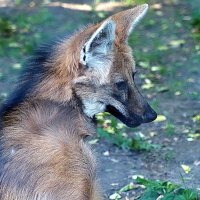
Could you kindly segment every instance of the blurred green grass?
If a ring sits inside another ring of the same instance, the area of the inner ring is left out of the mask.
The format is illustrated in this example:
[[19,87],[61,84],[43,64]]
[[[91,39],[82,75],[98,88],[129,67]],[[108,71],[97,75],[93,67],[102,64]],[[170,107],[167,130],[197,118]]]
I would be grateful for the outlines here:
[[17,14],[13,15],[5,16],[0,17],[0,56],[12,58],[19,59],[24,56],[26,56],[32,53],[35,48],[41,43],[44,38],[48,37],[48,33],[43,32],[38,30],[37,26],[47,23],[50,25],[51,22],[53,18],[51,14],[49,13],[47,9],[43,8],[31,15],[24,15],[24,13]]

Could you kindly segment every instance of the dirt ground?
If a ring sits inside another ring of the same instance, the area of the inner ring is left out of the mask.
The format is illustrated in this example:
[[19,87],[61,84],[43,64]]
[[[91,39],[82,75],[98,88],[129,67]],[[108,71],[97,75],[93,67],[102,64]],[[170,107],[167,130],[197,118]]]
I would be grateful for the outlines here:
[[[172,70],[175,65],[177,69],[170,74],[163,75],[159,80],[158,85],[148,90],[143,89],[143,93],[156,108],[158,114],[166,116],[166,120],[161,122],[154,122],[150,124],[146,124],[136,129],[130,129],[128,134],[132,137],[137,133],[142,133],[151,143],[159,145],[159,148],[155,148],[148,152],[144,151],[133,151],[120,148],[105,139],[98,139],[98,141],[94,146],[96,152],[99,165],[99,178],[102,184],[104,193],[107,198],[117,190],[132,181],[132,176],[137,175],[142,175],[146,178],[166,180],[181,184],[187,187],[196,188],[200,190],[200,139],[196,138],[191,139],[188,134],[195,134],[200,133],[200,123],[194,121],[193,117],[200,114],[200,54],[198,48],[200,48],[197,42],[191,35],[191,28],[189,24],[189,18],[191,10],[190,5],[185,1],[178,0],[174,1],[150,1],[151,13],[147,15],[143,25],[143,20],[136,30],[142,35],[138,38],[140,46],[137,51],[146,54],[152,51],[142,43],[156,42],[157,38],[165,45],[169,39],[180,43],[171,43],[171,49],[158,55],[157,59],[161,59],[161,64]],[[73,32],[74,27],[79,27],[88,23],[94,22],[93,14],[87,10],[87,5],[84,11],[68,9],[66,2],[73,2],[71,1],[66,1],[61,4],[47,4],[45,6],[54,18],[55,23],[51,26],[40,24],[36,30],[41,31],[41,27],[44,26],[42,30],[47,32],[51,38],[58,35],[64,31]],[[7,67],[19,61],[6,55],[0,58],[0,72],[6,74],[6,78],[2,79],[0,83],[1,97],[3,98],[5,93],[9,93],[13,88],[18,75],[18,71],[10,71]],[[12,7],[12,3],[0,1],[0,15],[23,12],[27,15],[27,9],[28,1],[21,6],[17,7]],[[135,55],[139,73],[143,74],[148,73],[141,62],[137,62],[137,59],[143,60]],[[167,31],[160,31],[162,24],[159,17],[167,21],[169,26]],[[29,12],[36,12],[40,7],[39,3],[30,8]],[[191,170],[189,173],[185,173],[181,166],[183,164],[189,166]],[[91,4],[91,1],[77,0],[72,3],[83,4]],[[152,20],[152,13],[156,13],[155,22],[150,25],[146,25]],[[177,23],[177,29],[172,29],[171,24],[175,23],[175,17],[179,19]],[[141,88],[143,85],[143,80],[138,76],[138,82]],[[157,55],[149,58],[153,60],[151,64],[157,65],[157,61],[153,61]],[[127,196],[138,196],[132,190]],[[66,22],[70,22],[71,28],[61,28],[66,26]],[[168,86],[166,91],[159,88]],[[116,7],[117,11],[124,8]],[[153,43],[148,46],[154,48]],[[179,40],[183,40],[182,44]],[[26,59],[25,55],[22,59]],[[154,85],[158,84],[155,81]]]

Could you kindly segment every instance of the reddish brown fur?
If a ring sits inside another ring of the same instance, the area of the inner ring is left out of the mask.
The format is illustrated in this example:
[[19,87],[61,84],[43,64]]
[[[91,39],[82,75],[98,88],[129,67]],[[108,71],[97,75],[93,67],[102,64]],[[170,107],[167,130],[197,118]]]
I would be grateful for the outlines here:
[[[136,71],[135,68],[135,63],[132,56],[132,51],[130,47],[125,44],[121,43],[118,43],[118,41],[116,41],[115,48],[114,47],[115,52],[113,64],[113,68],[111,70],[111,75],[120,74],[122,75],[125,80],[127,80],[131,88],[131,91],[129,99],[133,100],[132,101],[130,105],[131,106],[132,106],[134,110],[138,115],[142,115],[144,113],[145,109],[143,105],[144,103],[144,101],[142,97],[138,92],[138,90],[137,90],[132,77],[132,73]],[[132,95],[133,97],[133,98],[131,97]]]
[[125,94],[124,98],[128,100],[129,107],[138,115],[143,115],[145,110],[144,105],[144,101],[139,93],[136,89],[132,77],[132,73],[135,69],[131,49],[126,45],[127,32],[135,18],[145,9],[141,6],[115,15],[111,17],[117,25],[116,34],[112,55],[112,64],[106,85],[98,85],[98,81],[95,81],[94,77],[88,77],[87,82],[83,84],[76,84],[75,81],[79,76],[85,73],[84,68],[80,63],[80,52],[82,47],[95,31],[100,27],[102,23],[91,26],[79,32],[70,38],[56,45],[54,51],[54,55],[42,66],[47,69],[48,73],[34,88],[31,93],[27,93],[22,102],[17,105],[4,114],[3,121],[1,144],[1,159],[2,167],[0,171],[0,200],[7,200],[101,200],[102,196],[99,191],[98,182],[96,178],[96,166],[93,154],[85,139],[89,135],[95,135],[95,127],[91,119],[84,114],[79,100],[90,97],[107,100],[111,99],[110,94],[116,92],[115,84],[119,77],[127,81],[130,89],[130,94]]
[[[3,183],[3,188],[1,188],[1,200],[5,200],[18,199],[22,200],[35,199],[56,199],[79,199],[92,200],[96,198],[97,191],[95,187],[96,183],[95,173],[96,167],[95,160],[88,145],[85,144],[83,139],[89,133],[93,135],[95,131],[93,126],[90,126],[90,120],[79,114],[78,108],[58,106],[58,104],[44,101],[36,101],[38,102],[30,101],[22,104],[16,111],[12,113],[14,119],[11,124],[8,120],[6,128],[3,129],[4,152],[2,156],[10,160],[8,165],[4,170],[10,173],[4,173],[1,179]],[[20,188],[26,189],[20,192]],[[40,198],[35,196],[40,194]]]
[[[78,77],[81,72],[79,61],[80,57],[80,50],[84,44],[93,33],[102,23],[91,26],[82,31],[77,33],[68,40],[64,41],[56,47],[56,52],[55,56],[46,65],[47,68],[51,68],[52,72],[48,79],[42,80],[33,94],[34,97],[42,98],[46,99],[46,98],[64,103],[68,101],[72,98],[72,83],[75,78]],[[132,22],[136,16],[140,13],[142,9],[132,9],[115,14],[111,17],[117,23],[116,32],[116,38],[114,46],[114,58],[113,65],[111,68],[110,76],[114,76],[116,74],[121,74],[127,79],[128,79],[130,84],[133,88],[132,92],[134,96],[138,96],[133,104],[134,104],[138,114],[142,114],[144,112],[144,108],[141,106],[143,102],[134,87],[134,83],[132,79],[132,72],[135,71],[135,63],[132,56],[132,52],[131,48],[127,45],[126,40],[128,36],[127,33],[130,27]]]
[[51,74],[48,79],[42,81],[38,86],[33,95],[39,96],[39,98],[46,98],[58,101],[63,102],[69,101],[72,97],[72,80],[79,76],[80,70],[80,66],[79,62],[80,58],[80,52],[81,48],[88,39],[92,34],[101,24],[97,24],[89,27],[82,31],[77,33],[68,40],[65,40],[56,47],[55,52],[56,52],[54,56],[46,65],[47,68],[51,68]]

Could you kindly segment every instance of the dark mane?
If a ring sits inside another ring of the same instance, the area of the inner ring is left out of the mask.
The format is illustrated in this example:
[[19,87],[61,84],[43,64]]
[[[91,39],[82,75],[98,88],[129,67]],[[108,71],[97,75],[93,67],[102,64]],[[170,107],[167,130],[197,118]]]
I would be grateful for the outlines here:
[[15,88],[14,92],[9,95],[7,99],[3,103],[0,108],[0,117],[2,118],[3,115],[13,109],[18,105],[24,101],[28,94],[32,92],[36,85],[46,76],[48,69],[44,67],[44,65],[49,59],[53,53],[54,51],[55,43],[50,43],[41,46],[36,50],[35,51],[32,57],[27,60],[26,65],[19,78],[17,86]]

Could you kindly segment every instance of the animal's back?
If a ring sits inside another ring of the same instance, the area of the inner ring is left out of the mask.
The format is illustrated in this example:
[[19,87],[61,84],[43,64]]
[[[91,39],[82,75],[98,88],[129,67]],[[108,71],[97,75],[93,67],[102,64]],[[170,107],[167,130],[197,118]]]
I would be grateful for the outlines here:
[[95,162],[90,149],[85,143],[77,127],[81,127],[81,121],[77,116],[76,110],[68,106],[63,107],[52,102],[47,102],[37,101],[37,103],[31,102],[22,104],[17,110],[12,113],[12,122],[8,120],[4,123],[8,123],[2,132],[1,147],[1,162],[3,166],[0,170],[1,173],[0,200],[61,200],[73,199],[86,200],[98,198],[95,189]]

